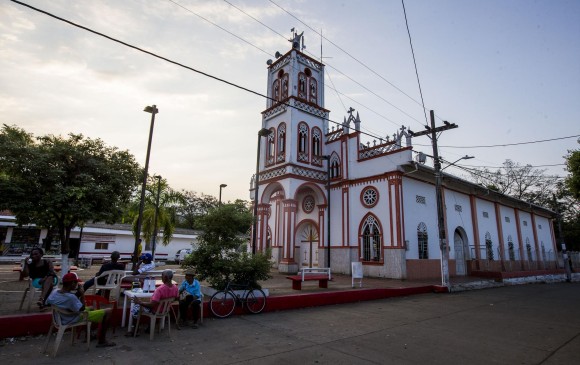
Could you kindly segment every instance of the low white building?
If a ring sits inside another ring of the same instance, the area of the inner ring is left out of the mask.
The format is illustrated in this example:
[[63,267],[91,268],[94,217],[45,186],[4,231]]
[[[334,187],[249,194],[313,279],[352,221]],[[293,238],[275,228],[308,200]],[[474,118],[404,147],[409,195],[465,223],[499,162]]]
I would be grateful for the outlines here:
[[[81,233],[81,227],[74,228],[71,233],[71,249],[73,256],[78,248],[78,259],[89,258],[99,259],[110,256],[112,251],[120,251],[122,260],[130,258],[134,251],[135,240],[129,224],[116,224],[112,225],[96,223],[91,223],[84,226]],[[15,222],[15,217],[10,215],[0,215],[0,243],[2,243],[2,256],[19,256],[28,253],[32,247],[44,247],[44,240],[48,234],[47,229],[39,228],[33,225],[18,227]],[[155,260],[168,260],[173,261],[178,250],[188,248],[195,248],[197,244],[197,238],[202,232],[176,228],[170,243],[166,246],[160,243],[162,237],[159,237],[155,252]],[[51,253],[59,254],[59,242],[57,237],[52,243],[53,252],[49,251]],[[143,252],[151,252],[151,250],[145,250],[145,245],[143,241]]]

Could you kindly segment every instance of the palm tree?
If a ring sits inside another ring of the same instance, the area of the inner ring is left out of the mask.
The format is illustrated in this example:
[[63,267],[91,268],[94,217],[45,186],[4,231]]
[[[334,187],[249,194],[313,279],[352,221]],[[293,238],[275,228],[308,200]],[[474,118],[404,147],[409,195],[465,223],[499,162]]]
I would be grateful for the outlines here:
[[[172,237],[175,228],[177,208],[185,203],[185,199],[183,194],[170,188],[166,180],[153,177],[149,177],[149,182],[147,185],[143,212],[142,231],[142,236],[145,242],[145,250],[151,250],[151,244],[155,229],[155,216],[158,190],[159,192],[159,204],[157,214],[157,232],[162,234],[162,239],[161,244],[168,245]],[[138,216],[135,216],[133,223],[133,233],[136,234]]]

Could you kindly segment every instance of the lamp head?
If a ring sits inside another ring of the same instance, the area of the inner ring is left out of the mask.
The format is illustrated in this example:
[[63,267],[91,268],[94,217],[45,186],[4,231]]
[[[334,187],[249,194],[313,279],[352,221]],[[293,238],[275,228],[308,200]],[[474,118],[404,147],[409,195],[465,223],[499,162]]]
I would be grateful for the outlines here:
[[227,184],[220,184],[220,188],[223,188],[227,187]]
[[146,113],[157,114],[159,112],[155,104],[151,106],[146,106],[143,111],[148,112]]
[[262,128],[258,133],[259,136],[267,136],[273,132],[270,129]]

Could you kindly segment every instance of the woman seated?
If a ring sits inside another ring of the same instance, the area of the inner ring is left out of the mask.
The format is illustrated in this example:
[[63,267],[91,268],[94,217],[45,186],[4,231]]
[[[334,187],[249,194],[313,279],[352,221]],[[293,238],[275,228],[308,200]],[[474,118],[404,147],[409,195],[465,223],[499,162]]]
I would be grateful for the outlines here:
[[25,260],[22,272],[24,277],[29,276],[32,281],[33,288],[42,289],[41,296],[38,301],[37,304],[41,310],[46,306],[46,299],[53,289],[54,285],[58,284],[58,279],[53,267],[51,260],[43,259],[42,257],[44,253],[41,248],[36,247],[31,250],[30,257]]

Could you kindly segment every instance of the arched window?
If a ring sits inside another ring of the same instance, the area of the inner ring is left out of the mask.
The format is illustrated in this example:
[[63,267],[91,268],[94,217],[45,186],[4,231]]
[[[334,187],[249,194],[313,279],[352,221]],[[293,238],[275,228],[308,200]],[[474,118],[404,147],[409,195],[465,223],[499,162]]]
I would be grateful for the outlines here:
[[307,162],[309,161],[308,146],[308,141],[309,129],[306,123],[301,122],[298,126],[298,161]]
[[527,253],[528,261],[533,261],[533,256],[532,247],[529,238],[526,238],[525,242],[526,248]]
[[372,215],[368,215],[362,226],[360,235],[361,239],[361,260],[375,262],[381,261],[382,243],[382,236],[377,219]]
[[284,162],[285,160],[285,154],[286,132],[286,123],[282,123],[278,126],[277,145],[278,150],[277,155],[277,162]]
[[275,101],[273,102],[276,102],[280,100],[280,83],[278,79],[277,79],[273,81],[272,88],[272,97]]
[[330,170],[331,178],[338,178],[341,176],[340,169],[340,162],[338,156],[334,155],[331,157]]
[[274,139],[275,133],[274,128],[270,128],[271,133],[270,133],[267,138],[266,159],[266,165],[270,165],[274,164],[275,146],[275,137]]
[[429,258],[428,251],[428,236],[427,229],[426,225],[422,222],[417,226],[418,247],[419,259],[427,259]]
[[289,77],[287,73],[281,77],[282,88],[281,86],[281,99],[285,99],[288,98],[289,86]]
[[298,75],[298,97],[304,99],[308,98],[307,97],[307,91],[306,87],[307,81],[307,77],[305,73],[300,72]]
[[310,78],[309,81],[309,101],[316,104],[317,102],[317,82],[314,78]]
[[485,237],[485,243],[487,258],[488,260],[493,261],[494,259],[493,244],[491,238],[491,236],[489,232],[486,232]]
[[508,243],[508,252],[509,260],[511,261],[515,261],[515,251],[512,236],[510,235],[509,234],[507,239]]
[[317,157],[321,155],[321,130],[316,127],[312,129],[312,155]]

